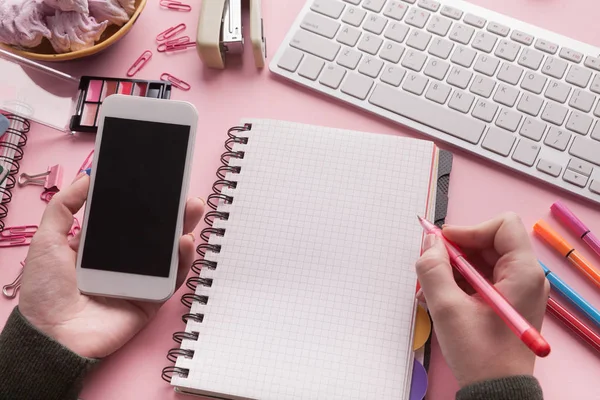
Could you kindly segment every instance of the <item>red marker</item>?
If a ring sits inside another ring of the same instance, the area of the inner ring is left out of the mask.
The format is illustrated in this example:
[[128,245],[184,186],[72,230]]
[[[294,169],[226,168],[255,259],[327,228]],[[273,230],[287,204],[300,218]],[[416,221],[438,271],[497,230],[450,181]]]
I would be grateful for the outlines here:
[[552,298],[549,298],[547,311],[567,326],[571,330],[575,333],[584,341],[597,351],[600,352],[600,336],[598,335]]
[[427,220],[418,217],[419,221],[427,234],[433,234],[442,239],[448,252],[451,263],[471,285],[477,292],[503,320],[506,324],[524,343],[528,347],[539,357],[546,357],[550,352],[550,346],[537,330],[523,317],[515,310],[501,293],[481,275],[473,265],[468,262],[463,254],[458,247],[446,239],[443,235],[442,230]]

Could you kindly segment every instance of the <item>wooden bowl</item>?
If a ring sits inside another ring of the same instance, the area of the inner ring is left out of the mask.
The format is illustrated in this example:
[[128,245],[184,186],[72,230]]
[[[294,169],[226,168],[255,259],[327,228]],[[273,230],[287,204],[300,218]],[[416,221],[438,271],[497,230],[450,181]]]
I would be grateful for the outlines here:
[[65,61],[77,59],[89,56],[97,53],[109,47],[127,34],[137,20],[146,5],[147,0],[135,0],[135,11],[128,22],[120,27],[112,24],[108,26],[97,43],[93,46],[86,49],[64,53],[56,53],[48,40],[44,39],[40,45],[31,49],[25,50],[0,43],[0,47],[16,54],[29,59],[49,62],[56,61]]

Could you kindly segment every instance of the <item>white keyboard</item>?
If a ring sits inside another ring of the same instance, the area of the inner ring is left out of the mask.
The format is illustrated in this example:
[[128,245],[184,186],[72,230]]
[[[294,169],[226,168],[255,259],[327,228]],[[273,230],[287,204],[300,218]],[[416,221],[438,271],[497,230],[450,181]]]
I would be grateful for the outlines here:
[[536,27],[460,0],[308,0],[270,65],[271,72],[426,134],[600,204],[600,82],[600,49]]

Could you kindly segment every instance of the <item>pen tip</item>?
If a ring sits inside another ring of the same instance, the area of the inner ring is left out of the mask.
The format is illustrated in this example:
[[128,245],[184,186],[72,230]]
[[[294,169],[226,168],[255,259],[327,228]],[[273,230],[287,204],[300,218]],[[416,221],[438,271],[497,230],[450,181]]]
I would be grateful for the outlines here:
[[422,223],[423,219],[421,216],[417,215],[417,218],[420,223],[421,221]]

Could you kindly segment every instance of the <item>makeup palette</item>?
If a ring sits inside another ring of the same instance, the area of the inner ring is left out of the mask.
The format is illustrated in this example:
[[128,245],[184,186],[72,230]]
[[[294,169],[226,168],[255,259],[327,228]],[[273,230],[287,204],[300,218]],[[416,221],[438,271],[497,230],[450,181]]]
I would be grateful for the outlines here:
[[115,94],[163,99],[169,99],[171,94],[171,84],[164,81],[152,81],[129,79],[94,77],[85,76],[80,79],[79,86],[79,94],[75,114],[71,117],[70,128],[72,131],[96,133],[97,129],[98,119],[102,106],[103,101],[109,96]]

